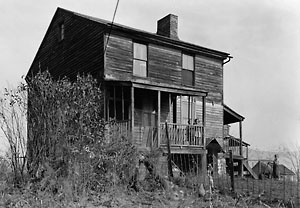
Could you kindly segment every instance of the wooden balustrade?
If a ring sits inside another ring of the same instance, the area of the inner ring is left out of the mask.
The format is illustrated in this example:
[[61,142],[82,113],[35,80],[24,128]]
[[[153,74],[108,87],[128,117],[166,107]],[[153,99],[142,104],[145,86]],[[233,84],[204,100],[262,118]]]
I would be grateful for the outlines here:
[[112,138],[120,137],[122,136],[127,137],[129,136],[131,132],[130,127],[130,121],[128,120],[125,120],[121,121],[117,121],[113,122],[108,125],[108,132]]
[[[167,123],[170,143],[171,146],[197,146],[204,147],[204,143],[202,135],[203,135],[203,127],[199,125],[187,125],[185,124]],[[135,128],[134,134],[137,134],[133,137],[139,139],[141,144],[151,147],[159,147],[158,140],[158,134],[157,127],[153,126],[153,127],[148,126],[148,127]],[[130,121],[129,120],[125,121],[117,121],[108,125],[109,129],[108,128],[109,135],[113,138],[123,136],[127,137],[127,136],[131,135]],[[161,129],[160,134],[161,141],[160,145],[167,145],[166,134],[166,128],[165,124],[161,124],[160,129]]]
[[248,147],[244,145],[242,145],[242,153],[241,155],[240,148],[240,142],[238,138],[235,139],[225,138],[224,142],[224,146],[223,148],[226,153],[228,153],[230,149],[231,150],[234,156],[235,155],[242,156],[246,158],[248,157],[247,154],[247,149]]
[[[168,123],[167,125],[169,138],[170,142],[170,145],[191,146],[204,146],[204,142],[202,138],[203,131],[203,127],[199,125],[188,125],[184,124]],[[166,128],[165,124],[161,124],[161,144],[167,144],[166,135]]]

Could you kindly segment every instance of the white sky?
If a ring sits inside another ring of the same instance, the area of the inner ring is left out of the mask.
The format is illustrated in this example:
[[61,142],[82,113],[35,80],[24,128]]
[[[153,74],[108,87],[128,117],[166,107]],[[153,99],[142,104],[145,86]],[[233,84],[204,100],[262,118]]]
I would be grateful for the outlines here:
[[[206,1],[201,0],[120,0],[115,22],[151,32],[156,32],[156,21],[170,13],[178,15],[179,19],[179,36],[181,40],[229,53],[234,57],[231,62],[225,65],[224,80],[225,103],[246,118],[243,124],[243,138],[254,147],[265,149],[273,149],[292,142],[300,141],[300,1],[292,0],[213,0]],[[15,85],[28,70],[49,25],[57,7],[60,7],[111,21],[117,0],[29,0],[0,0],[0,90],[9,85]]]

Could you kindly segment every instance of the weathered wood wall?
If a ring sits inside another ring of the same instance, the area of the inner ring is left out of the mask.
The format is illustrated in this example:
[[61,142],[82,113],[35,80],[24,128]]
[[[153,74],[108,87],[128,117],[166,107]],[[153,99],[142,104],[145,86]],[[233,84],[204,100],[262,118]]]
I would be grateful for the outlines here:
[[[52,75],[56,78],[67,76],[72,79],[74,79],[78,73],[81,74],[87,74],[89,73],[93,75],[97,78],[103,77],[104,58],[103,54],[104,44],[103,34],[104,28],[99,24],[64,10],[58,9],[49,27],[31,66],[28,74],[29,78],[39,71],[49,70]],[[60,32],[59,25],[63,23],[64,25],[64,39],[60,41]]]
[[[182,51],[180,50],[163,46],[159,46],[148,42],[148,78],[143,78],[132,76],[133,58],[133,39],[111,34],[105,59],[105,76],[110,79],[123,81],[140,80],[147,82],[170,84],[179,86],[182,85],[181,74],[181,57]],[[206,137],[223,137],[223,108],[222,104],[223,98],[223,67],[221,61],[204,56],[200,54],[195,54],[195,85],[193,88],[208,92],[206,107],[207,114],[206,117]],[[161,122],[164,122],[167,118],[167,113],[169,108],[167,96],[162,96],[162,115]],[[202,108],[202,101],[200,97],[197,99],[196,110],[196,116],[201,122]],[[177,122],[179,121],[180,111],[177,114]],[[180,109],[180,104],[177,102],[177,109]]]
[[[223,94],[223,69],[221,60],[207,57],[200,53],[195,53],[194,49],[190,51],[182,50],[175,46],[160,45],[155,42],[145,42],[148,46],[148,78],[135,77],[132,75],[133,59],[133,41],[135,38],[133,34],[127,36],[123,33],[112,32],[107,47],[106,54],[104,54],[106,37],[105,32],[105,27],[98,23],[64,10],[57,10],[57,11],[49,27],[31,67],[28,77],[40,70],[49,70],[55,78],[66,76],[73,78],[79,73],[90,73],[100,79],[105,75],[106,80],[129,81],[142,81],[148,83],[157,83],[170,84],[178,86],[182,86],[181,69],[181,57],[183,52],[195,54],[195,89],[208,92],[207,103],[207,122],[206,127],[207,136],[215,135],[217,136],[221,135],[220,131],[223,127],[223,112],[222,108]],[[162,115],[161,122],[165,121],[169,115],[164,112],[169,109],[167,97],[163,96]],[[64,41],[59,39],[59,24],[64,23],[65,35]],[[201,101],[196,105],[200,107],[197,111],[197,116],[201,117]],[[141,41],[141,36],[138,41]]]
[[[222,138],[223,136],[223,107],[221,103],[213,103],[207,100],[206,105],[206,126],[205,137],[208,138]],[[202,101],[200,97],[196,99],[196,102],[194,102],[192,107],[193,111],[195,110],[194,114],[190,117],[193,119],[197,118],[198,119],[200,123],[198,124],[202,125]],[[187,106],[187,100],[183,99],[181,105],[180,103],[180,99],[178,99],[177,102],[177,122],[179,123],[183,122],[183,123],[187,124],[186,118],[181,120],[181,114],[182,108]]]

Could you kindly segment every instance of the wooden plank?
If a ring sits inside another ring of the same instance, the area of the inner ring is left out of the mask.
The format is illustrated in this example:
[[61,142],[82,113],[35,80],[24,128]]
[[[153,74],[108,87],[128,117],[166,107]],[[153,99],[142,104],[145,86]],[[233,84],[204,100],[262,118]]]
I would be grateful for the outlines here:
[[167,159],[168,163],[168,169],[169,179],[173,178],[172,164],[171,157],[170,141],[169,139],[168,126],[167,122],[165,122],[165,129],[166,133],[167,147],[168,155]]
[[[132,85],[131,90],[131,124],[132,134],[134,134],[134,107],[135,109],[134,105],[134,101],[135,103],[134,98],[134,88]],[[132,138],[134,137],[133,135]]]
[[158,136],[158,147],[160,146],[161,142],[161,130],[160,126],[161,112],[161,91],[157,91],[157,100],[158,104],[157,102],[158,110],[157,122]]

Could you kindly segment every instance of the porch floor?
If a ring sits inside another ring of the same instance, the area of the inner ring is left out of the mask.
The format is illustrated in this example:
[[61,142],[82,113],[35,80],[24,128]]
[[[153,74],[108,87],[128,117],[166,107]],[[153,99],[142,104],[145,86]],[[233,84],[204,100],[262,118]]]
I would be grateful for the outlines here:
[[[172,155],[173,154],[206,154],[207,152],[207,150],[200,146],[181,145],[180,145],[171,145],[170,147]],[[160,148],[163,152],[163,153],[167,153],[168,151],[167,149],[167,145],[161,143]]]

